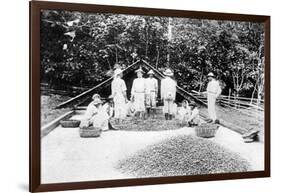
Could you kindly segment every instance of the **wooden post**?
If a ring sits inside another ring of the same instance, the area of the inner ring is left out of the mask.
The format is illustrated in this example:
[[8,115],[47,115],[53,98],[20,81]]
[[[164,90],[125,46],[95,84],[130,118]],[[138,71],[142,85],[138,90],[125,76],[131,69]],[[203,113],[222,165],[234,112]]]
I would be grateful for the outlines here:
[[229,88],[228,103],[229,105],[230,103],[230,98],[231,92],[231,88]]

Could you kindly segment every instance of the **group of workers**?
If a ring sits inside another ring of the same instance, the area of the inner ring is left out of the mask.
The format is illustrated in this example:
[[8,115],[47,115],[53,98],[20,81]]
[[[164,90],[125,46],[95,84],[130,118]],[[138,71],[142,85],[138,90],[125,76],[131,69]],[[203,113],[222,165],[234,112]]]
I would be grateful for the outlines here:
[[[143,119],[156,114],[156,107],[158,92],[158,80],[154,77],[155,73],[152,69],[147,73],[148,77],[144,78],[144,72],[141,67],[135,71],[137,76],[133,81],[131,89],[131,96],[129,101],[127,97],[127,87],[124,80],[122,78],[123,74],[121,69],[117,68],[114,72],[114,76],[111,85],[111,93],[110,98],[112,102],[103,104],[100,95],[94,94],[92,98],[92,101],[88,106],[86,111],[84,120],[81,122],[81,126],[87,126],[91,125],[102,128],[102,130],[116,129],[110,124],[109,120],[112,116],[118,122],[122,121],[129,115]],[[168,68],[164,72],[165,77],[161,81],[160,92],[161,100],[163,103],[163,113],[166,120],[171,120],[174,116],[183,126],[186,125],[191,126],[200,124],[199,114],[199,110],[194,102],[189,103],[186,99],[182,101],[179,108],[176,103],[175,104],[177,84],[173,78],[173,74],[172,70]],[[213,73],[208,73],[208,79],[209,81],[206,92],[208,100],[208,110],[210,121],[216,123],[217,119],[215,107],[216,98],[221,94],[221,88]]]

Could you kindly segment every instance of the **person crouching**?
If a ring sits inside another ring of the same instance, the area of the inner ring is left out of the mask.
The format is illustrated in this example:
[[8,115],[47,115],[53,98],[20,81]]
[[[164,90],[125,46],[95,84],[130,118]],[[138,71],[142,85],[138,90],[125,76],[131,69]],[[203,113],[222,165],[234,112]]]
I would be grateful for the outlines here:
[[177,113],[177,118],[180,122],[180,125],[183,126],[187,124],[187,120],[188,120],[191,114],[191,109],[187,100],[183,100],[181,104],[181,107],[178,108]]
[[100,95],[96,94],[94,94],[92,98],[92,102],[88,105],[85,113],[84,118],[81,122],[80,126],[81,128],[85,127],[88,127],[92,126],[96,128],[100,128],[102,131],[106,131],[110,129],[112,130],[116,130],[117,129],[113,128],[109,121],[110,116],[107,111],[107,105],[103,106],[102,103]]
[[187,122],[188,126],[193,127],[191,126],[196,126],[200,125],[199,109],[197,107],[196,103],[192,102],[190,105],[191,109],[191,113],[188,119],[187,118]]

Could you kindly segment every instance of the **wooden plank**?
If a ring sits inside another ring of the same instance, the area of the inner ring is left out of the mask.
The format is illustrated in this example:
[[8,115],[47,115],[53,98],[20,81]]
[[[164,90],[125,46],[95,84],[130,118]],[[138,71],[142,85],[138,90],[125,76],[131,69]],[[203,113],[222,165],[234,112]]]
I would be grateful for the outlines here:
[[[244,97],[239,97],[239,96],[237,97],[233,96],[221,95],[217,98],[220,99],[227,99],[229,98],[237,100],[238,98],[238,100],[240,99],[244,101],[248,101],[246,100],[250,101],[252,100],[254,101],[258,101],[258,99],[256,98],[250,99],[252,98]],[[194,90],[191,90],[191,92],[198,96],[199,96],[201,95],[202,97],[202,93],[199,92]],[[260,102],[262,103],[265,101],[262,99],[260,99]]]
[[74,113],[76,111],[70,111],[66,113],[57,118],[49,123],[45,125],[41,128],[41,138],[42,138],[46,136],[52,131],[59,125],[61,120],[63,119],[67,119],[71,117]]

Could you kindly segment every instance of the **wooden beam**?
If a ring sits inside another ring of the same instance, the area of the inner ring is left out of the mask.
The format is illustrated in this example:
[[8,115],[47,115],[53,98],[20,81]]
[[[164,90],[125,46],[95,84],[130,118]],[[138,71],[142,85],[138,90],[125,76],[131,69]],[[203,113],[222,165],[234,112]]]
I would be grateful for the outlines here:
[[70,111],[66,113],[57,118],[49,123],[45,125],[41,128],[41,138],[42,138],[46,136],[52,131],[59,125],[61,120],[63,119],[67,119],[71,117],[74,113],[76,111]]
[[[73,103],[74,103],[80,99],[84,97],[93,93],[93,91],[102,86],[112,81],[113,79],[113,77],[111,77],[109,78],[103,82],[84,92],[64,102],[59,104],[59,105],[56,106],[56,108],[63,108],[67,106],[72,105],[73,107]],[[139,62],[141,61],[139,60],[129,66],[123,70],[123,72],[127,70]]]

